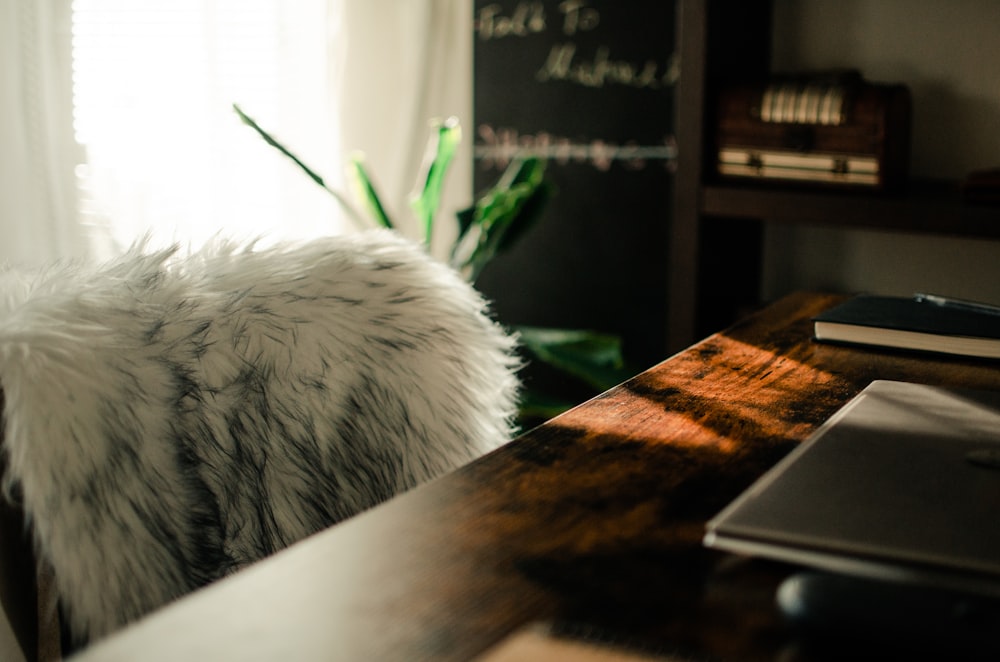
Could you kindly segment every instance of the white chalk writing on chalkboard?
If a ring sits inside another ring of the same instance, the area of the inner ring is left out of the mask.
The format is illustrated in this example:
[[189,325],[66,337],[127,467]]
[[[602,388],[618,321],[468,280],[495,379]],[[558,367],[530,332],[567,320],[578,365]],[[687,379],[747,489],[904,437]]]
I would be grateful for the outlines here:
[[589,87],[599,88],[609,84],[618,84],[640,88],[659,89],[663,86],[673,86],[679,77],[679,59],[673,55],[663,68],[652,58],[639,65],[623,60],[611,59],[609,47],[603,46],[598,47],[592,59],[579,59],[576,44],[569,42],[552,46],[548,58],[536,76],[539,81],[563,80]]
[[[543,3],[535,2],[519,2],[509,16],[502,15],[500,4],[490,4],[480,10],[475,20],[475,30],[481,40],[486,40],[510,37],[521,37],[544,32],[548,29],[548,19]],[[560,29],[563,34],[571,36],[580,32],[586,32],[594,29],[600,24],[600,15],[598,10],[588,6],[586,0],[565,0],[557,6],[562,17]]]
[[482,142],[475,145],[474,156],[484,168],[503,169],[515,158],[531,155],[543,158],[560,165],[571,163],[588,163],[600,171],[608,171],[616,161],[626,169],[636,171],[645,169],[650,161],[662,161],[671,172],[676,166],[677,147],[674,136],[666,136],[662,145],[641,145],[631,142],[621,144],[598,139],[580,142],[545,132],[529,135],[510,128],[495,128],[487,124],[483,124],[478,127],[477,133]]
[[[610,46],[600,45],[590,54],[583,53],[576,42],[571,40],[553,44],[544,62],[539,63],[536,77],[540,82],[563,81],[589,87],[599,88],[612,84],[648,89],[658,89],[676,84],[679,74],[679,59],[675,56],[662,63],[654,59],[635,61],[612,57]],[[558,4],[559,20],[550,23],[545,6],[540,2],[519,2],[508,16],[503,14],[499,4],[490,4],[478,11],[474,27],[480,40],[486,41],[511,37],[524,38],[554,29],[567,37],[594,30],[600,25],[601,17],[598,10],[589,6],[586,0],[565,0]]]

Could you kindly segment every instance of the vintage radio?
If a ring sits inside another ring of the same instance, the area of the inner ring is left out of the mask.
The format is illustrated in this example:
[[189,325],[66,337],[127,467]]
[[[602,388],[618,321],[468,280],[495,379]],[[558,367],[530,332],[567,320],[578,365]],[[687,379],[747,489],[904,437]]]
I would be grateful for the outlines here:
[[909,90],[903,85],[869,83],[856,70],[778,78],[764,84],[732,86],[720,93],[717,137],[719,174],[726,177],[849,186],[883,190],[892,188],[905,181],[909,163],[911,104]]

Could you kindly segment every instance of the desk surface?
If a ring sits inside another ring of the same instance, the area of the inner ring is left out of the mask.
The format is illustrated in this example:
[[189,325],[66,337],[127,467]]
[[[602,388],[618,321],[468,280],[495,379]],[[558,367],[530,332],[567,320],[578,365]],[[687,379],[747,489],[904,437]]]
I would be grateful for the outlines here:
[[543,619],[579,623],[643,641],[686,657],[773,660],[788,645],[788,635],[774,607],[774,590],[787,568],[707,550],[701,544],[705,522],[872,380],[879,378],[1000,390],[1000,368],[968,359],[937,359],[812,343],[810,317],[842,298],[798,293],[705,340],[463,468],[300,543],[240,573],[181,600],[84,652],[80,660],[238,659],[243,660],[468,660],[485,651],[523,624]]

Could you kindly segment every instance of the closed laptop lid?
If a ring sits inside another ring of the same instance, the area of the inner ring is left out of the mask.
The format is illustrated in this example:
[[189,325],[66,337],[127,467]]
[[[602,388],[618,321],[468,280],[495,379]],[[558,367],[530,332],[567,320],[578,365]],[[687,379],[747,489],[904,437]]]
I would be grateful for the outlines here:
[[708,523],[705,543],[712,547],[886,579],[911,580],[1000,595],[1000,393],[952,389],[893,381],[875,381],[832,417],[807,440]]

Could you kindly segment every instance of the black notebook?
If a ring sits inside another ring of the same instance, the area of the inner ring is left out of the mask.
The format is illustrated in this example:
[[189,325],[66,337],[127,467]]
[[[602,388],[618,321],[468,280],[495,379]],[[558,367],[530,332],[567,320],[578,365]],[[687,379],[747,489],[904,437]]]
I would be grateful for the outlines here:
[[995,359],[1000,358],[1000,308],[974,302],[947,300],[927,295],[917,295],[911,298],[873,295],[858,295],[814,317],[814,336],[819,341],[878,346]]
[[827,570],[878,579],[912,582],[1000,597],[1000,392],[955,390],[903,382],[875,381],[834,415],[809,438],[708,523],[705,542],[709,547],[792,562]]

